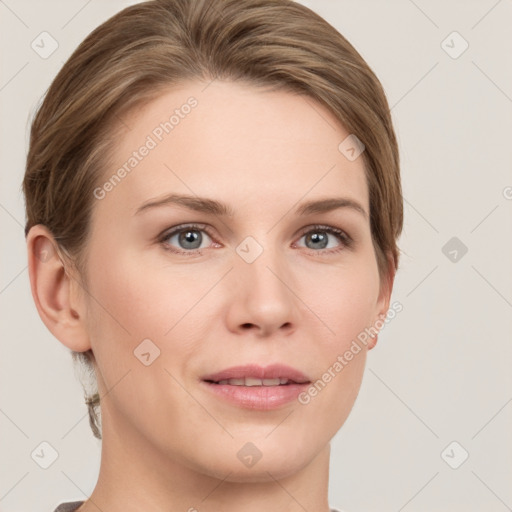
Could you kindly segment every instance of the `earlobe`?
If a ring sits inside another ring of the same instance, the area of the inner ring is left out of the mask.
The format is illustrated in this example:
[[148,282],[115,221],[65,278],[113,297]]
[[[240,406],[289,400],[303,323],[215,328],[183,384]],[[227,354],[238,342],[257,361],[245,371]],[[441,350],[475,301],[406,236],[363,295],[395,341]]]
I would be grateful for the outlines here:
[[59,251],[58,245],[50,231],[42,225],[37,225],[32,227],[27,235],[28,264],[32,296],[41,319],[53,335],[66,346],[74,351],[81,352],[91,349],[84,320],[84,304],[80,301],[75,299],[72,290],[77,286],[66,267],[66,263]]
[[[388,271],[384,277],[380,287],[379,296],[377,303],[376,314],[373,325],[378,332],[383,327],[390,305],[392,290],[396,273],[392,257],[388,255]],[[368,350],[374,348],[378,340],[378,333],[373,336],[370,336],[371,340],[368,344]]]
[[368,350],[372,349],[376,346],[378,339],[379,334],[381,329],[385,323],[384,318],[385,320],[386,314],[379,314],[378,318],[375,321],[372,326],[371,333],[369,336],[369,339],[367,343]]

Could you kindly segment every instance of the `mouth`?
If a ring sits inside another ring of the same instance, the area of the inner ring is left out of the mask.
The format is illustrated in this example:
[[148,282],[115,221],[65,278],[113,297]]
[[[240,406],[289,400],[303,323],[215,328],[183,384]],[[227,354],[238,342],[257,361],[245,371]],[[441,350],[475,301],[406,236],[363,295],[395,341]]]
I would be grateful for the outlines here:
[[277,409],[295,401],[297,397],[311,382],[306,375],[296,369],[283,365],[275,365],[264,367],[252,365],[233,367],[211,375],[205,376],[201,379],[205,390],[215,397],[238,408],[265,411]]
[[283,386],[293,384],[297,384],[308,383],[306,382],[297,382],[286,378],[266,379],[261,379],[253,377],[247,377],[239,379],[226,379],[218,381],[206,380],[204,381],[213,384],[223,385],[242,386],[250,387],[255,386]]
[[203,377],[202,380],[211,384],[224,385],[253,387],[254,386],[283,386],[295,384],[307,384],[311,382],[303,373],[296,369],[285,365],[277,364],[265,367],[254,365],[248,365],[229,368],[217,373]]

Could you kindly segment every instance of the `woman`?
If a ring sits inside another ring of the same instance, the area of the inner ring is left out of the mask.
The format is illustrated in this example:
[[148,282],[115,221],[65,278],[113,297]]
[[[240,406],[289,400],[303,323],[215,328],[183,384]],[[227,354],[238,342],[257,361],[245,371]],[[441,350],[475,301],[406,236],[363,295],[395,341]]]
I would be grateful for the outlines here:
[[56,511],[301,510],[328,512],[329,442],[348,417],[361,385],[367,350],[372,349],[387,315],[399,254],[397,244],[403,217],[398,148],[385,95],[377,78],[355,49],[327,22],[307,8],[287,0],[155,0],[128,7],[93,31],[71,56],[53,82],[33,122],[24,185],[27,213],[26,229],[31,290],[44,325],[71,351],[75,360],[91,370],[98,392],[86,397],[93,434],[103,441],[98,483],[89,499],[62,504]]

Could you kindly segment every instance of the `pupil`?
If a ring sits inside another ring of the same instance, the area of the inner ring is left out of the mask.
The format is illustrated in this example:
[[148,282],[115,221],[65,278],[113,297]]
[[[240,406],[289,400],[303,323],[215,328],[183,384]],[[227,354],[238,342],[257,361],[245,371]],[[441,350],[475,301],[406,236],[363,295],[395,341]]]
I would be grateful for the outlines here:
[[[315,233],[316,234],[309,235],[307,238],[317,244],[312,247],[316,247],[325,248],[327,244],[327,237],[325,234],[321,234]],[[316,243],[319,242],[321,243]]]
[[[198,248],[201,244],[201,236],[198,231],[194,231],[188,230],[190,231],[185,231],[180,234],[180,244],[184,244],[184,248],[193,249]],[[191,244],[192,246],[188,245]],[[196,245],[193,244],[196,243]]]

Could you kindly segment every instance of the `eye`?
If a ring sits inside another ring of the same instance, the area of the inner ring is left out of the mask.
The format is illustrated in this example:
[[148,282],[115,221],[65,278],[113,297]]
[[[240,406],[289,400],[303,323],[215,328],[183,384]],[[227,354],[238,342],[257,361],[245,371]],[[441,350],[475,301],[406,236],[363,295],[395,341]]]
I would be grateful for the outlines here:
[[204,241],[210,239],[210,243],[212,242],[205,225],[194,225],[178,226],[170,231],[166,231],[159,239],[166,249],[182,254],[187,254],[196,252],[201,253],[200,249],[207,248],[210,244],[202,245]]
[[343,231],[337,228],[330,226],[316,225],[301,234],[301,238],[305,238],[305,242],[306,248],[311,249],[317,252],[326,250],[329,253],[335,253],[351,246],[353,241],[350,236]]
[[[201,250],[211,246],[212,240],[212,236],[209,234],[207,226],[202,224],[189,224],[175,227],[163,233],[158,239],[165,249],[178,254],[201,254]],[[340,229],[331,226],[315,225],[302,232],[301,239],[305,237],[305,247],[316,252],[335,253],[352,246],[353,240],[349,235]]]

